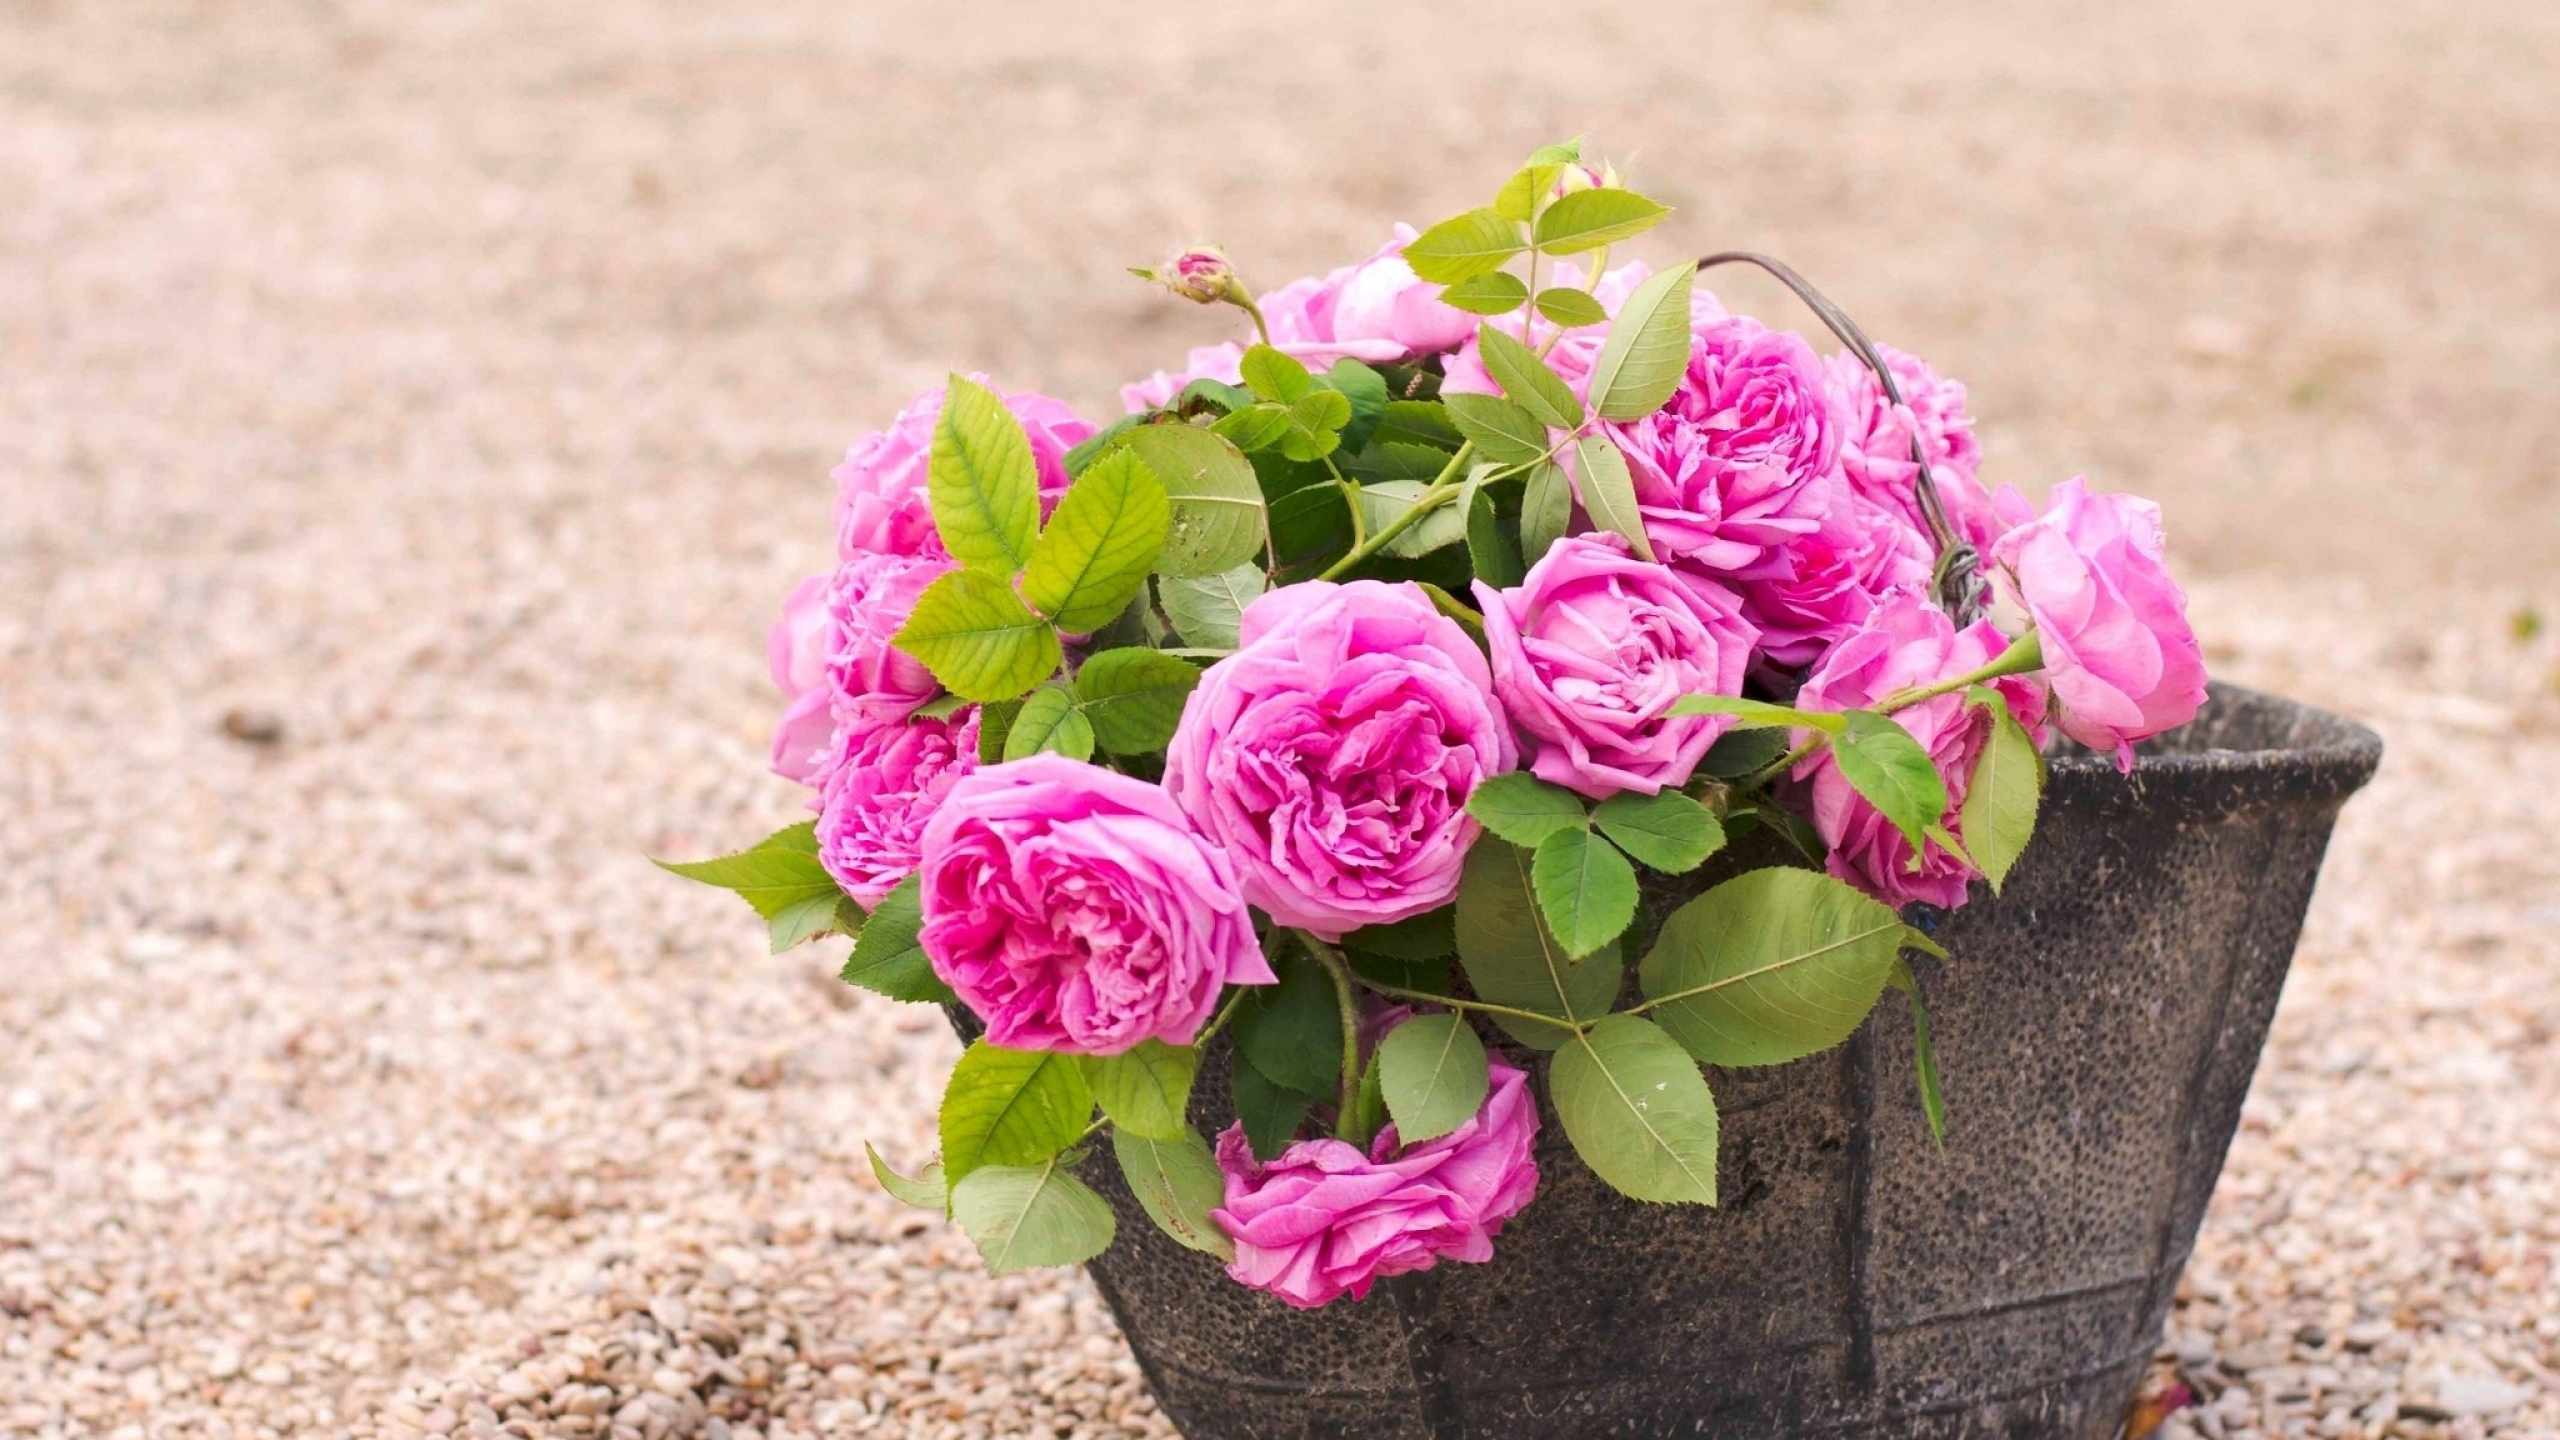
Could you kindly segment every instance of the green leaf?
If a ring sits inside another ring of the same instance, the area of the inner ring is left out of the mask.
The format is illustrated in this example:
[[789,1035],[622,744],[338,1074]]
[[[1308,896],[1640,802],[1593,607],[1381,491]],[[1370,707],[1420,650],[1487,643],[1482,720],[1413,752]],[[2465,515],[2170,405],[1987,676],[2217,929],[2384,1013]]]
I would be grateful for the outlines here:
[[1475,442],[1480,457],[1505,466],[1532,464],[1544,456],[1548,447],[1546,428],[1529,411],[1511,400],[1476,394],[1451,394],[1444,398],[1443,406],[1462,433]]
[[1659,1027],[1637,1015],[1613,1014],[1600,1019],[1587,1034],[1569,1038],[1556,1054],[1549,1073],[1549,1091],[1561,1123],[1576,1152],[1597,1176],[1624,1195],[1645,1202],[1715,1204],[1717,1192],[1718,1114],[1700,1067]]
[[1376,1062],[1384,1104],[1397,1125],[1398,1139],[1408,1145],[1437,1138],[1458,1128],[1477,1113],[1489,1092],[1489,1072],[1484,1046],[1460,1014],[1445,1012],[1411,1017],[1387,1035],[1378,1048]]
[[1737,729],[1773,727],[1782,728],[1812,728],[1829,735],[1838,735],[1846,729],[1846,720],[1841,712],[1800,710],[1740,696],[1690,695],[1675,701],[1669,713],[1674,716],[1723,715],[1738,717]]
[[1121,417],[1067,451],[1062,458],[1062,466],[1071,478],[1080,477],[1100,455],[1116,447],[1120,439],[1134,427],[1145,422],[1145,414],[1130,414]]
[[1278,404],[1259,403],[1224,416],[1210,427],[1212,433],[1227,439],[1241,451],[1248,453],[1278,448],[1292,432],[1293,426],[1289,409]]
[[1992,718],[1992,731],[1974,767],[1960,813],[1962,834],[1973,860],[1997,893],[2032,837],[2046,773],[2043,760],[2033,740],[1998,693],[1985,687],[1974,692],[1968,703],[1980,705]]
[[1340,426],[1342,448],[1357,452],[1369,443],[1391,397],[1386,381],[1375,369],[1355,359],[1346,358],[1335,361],[1319,382],[1343,396],[1350,405],[1350,418]]
[[1315,388],[1312,376],[1302,362],[1270,345],[1257,343],[1246,350],[1240,362],[1240,372],[1244,383],[1260,399],[1286,406],[1309,394]]
[[[1736,779],[1754,774],[1779,760],[1789,750],[1788,733],[1784,729],[1735,727],[1720,735],[1697,766],[1697,773],[1715,779]],[[1683,713],[1675,707],[1673,714]]]
[[1349,398],[1330,389],[1312,391],[1289,406],[1290,431],[1282,437],[1279,447],[1283,455],[1293,460],[1314,461],[1330,454],[1341,445],[1340,431],[1351,419],[1352,412]]
[[784,828],[742,852],[697,862],[652,861],[666,871],[739,894],[761,917],[771,921],[777,914],[809,901],[822,899],[831,905],[842,892],[818,860],[813,820]]
[[[1445,491],[1429,512],[1390,540],[1383,553],[1411,558],[1463,541],[1466,537],[1466,518],[1454,495]],[[1363,484],[1358,488],[1367,532],[1374,535],[1415,507],[1428,488],[1423,481],[1408,480]]]
[[1443,997],[1452,996],[1453,957],[1403,958],[1367,953],[1354,948],[1352,938],[1345,937],[1346,958],[1355,972],[1381,984]]
[[1195,577],[1166,577],[1158,580],[1157,591],[1164,613],[1184,643],[1193,647],[1231,650],[1239,646],[1242,612],[1266,591],[1267,578],[1258,566],[1246,565],[1215,575]]
[[1573,429],[1584,421],[1584,407],[1568,385],[1531,348],[1489,323],[1479,327],[1480,354],[1488,372],[1507,396],[1542,425],[1550,428]]
[[1529,156],[1529,165],[1554,165],[1559,166],[1577,161],[1582,157],[1582,137],[1575,137],[1569,141],[1540,147]]
[[1914,949],[1943,961],[1950,958],[1948,950],[1932,936],[1916,927],[1906,926],[1901,937],[1902,948]]
[[1144,1211],[1168,1237],[1187,1247],[1228,1261],[1234,1258],[1234,1244],[1217,1225],[1210,1212],[1224,1204],[1224,1181],[1209,1145],[1186,1125],[1175,1135],[1157,1139],[1115,1128],[1113,1135],[1113,1152],[1128,1186]]
[[1089,1079],[1096,1102],[1119,1130],[1154,1139],[1171,1140],[1186,1134],[1186,1111],[1198,1064],[1198,1052],[1190,1046],[1177,1047],[1150,1038],[1124,1053],[1090,1058]]
[[1131,648],[1103,652],[1086,661],[1075,678],[1076,694],[1082,710],[1102,748],[1115,754],[1134,755],[1160,751],[1170,740],[1180,720],[1186,699],[1202,673],[1191,663],[1157,651]]
[[1528,298],[1528,287],[1516,276],[1498,271],[1444,288],[1438,298],[1454,308],[1475,314],[1492,316],[1515,312]]
[[1023,702],[1017,699],[987,703],[979,707],[979,733],[978,758],[981,764],[993,764],[1001,762],[1004,756],[1004,747],[1011,727],[1023,707]]
[[1632,791],[1621,792],[1600,803],[1592,817],[1599,830],[1635,860],[1670,875],[1690,872],[1725,844],[1725,833],[1716,816],[1698,801],[1676,790],[1665,790],[1649,796]]
[[958,1183],[982,1165],[1037,1165],[1075,1144],[1084,1134],[1094,1105],[1081,1060],[1075,1055],[1005,1049],[981,1040],[962,1054],[946,1089],[940,1111],[941,1146],[946,1171]]
[[1085,716],[1077,710],[1074,698],[1061,686],[1052,684],[1032,692],[1009,728],[1002,753],[1005,760],[1019,760],[1044,752],[1055,753],[1080,762],[1092,759],[1096,734]]
[[842,980],[902,1002],[953,1003],[957,997],[935,973],[921,945],[921,875],[910,875],[882,898],[863,927],[839,976]]
[[1733,1067],[1778,1064],[1829,1049],[1847,1039],[1870,1012],[1898,962],[1903,925],[1895,911],[1826,874],[1791,868],[1765,868],[1746,873],[1685,904],[1670,916],[1640,967],[1640,981],[1662,1026],[1702,1062]]
[[1615,940],[1632,921],[1638,897],[1637,878],[1626,857],[1610,843],[1578,827],[1553,833],[1536,846],[1533,861],[1533,884],[1542,915],[1567,954],[1578,959]]
[[1561,466],[1549,459],[1527,471],[1521,519],[1521,558],[1524,568],[1533,568],[1557,540],[1562,538],[1570,527],[1574,497],[1570,481]]
[[1471,483],[1461,497],[1469,561],[1477,579],[1499,590],[1520,584],[1524,571],[1517,548],[1501,528],[1498,506],[1489,490],[1483,486]]
[[926,588],[893,643],[925,665],[943,687],[972,701],[1002,701],[1019,697],[1056,669],[1062,654],[1055,628],[1021,601],[1006,578],[976,569],[945,573]]
[[1500,269],[1509,259],[1526,249],[1522,224],[1491,208],[1469,211],[1428,228],[1404,249],[1403,257],[1420,279],[1446,285],[1473,279]]
[[911,718],[921,718],[946,721],[955,718],[972,703],[962,697],[945,692],[911,712]]
[[898,1174],[873,1147],[866,1143],[865,1148],[871,1170],[880,1186],[894,1198],[908,1205],[940,1214],[948,1214],[949,1198],[942,1165],[937,1161],[928,1163],[913,1180]]
[[[1590,1021],[1608,1012],[1617,995],[1624,968],[1616,946],[1610,943],[1579,962],[1569,957],[1543,921],[1531,887],[1531,852],[1486,835],[1468,853],[1457,896],[1455,933],[1461,964],[1476,995],[1486,1002],[1570,1021]],[[1495,1021],[1516,1040],[1532,1048],[1551,1051],[1572,1034],[1571,1028],[1497,1014]]]
[[979,1249],[991,1275],[1001,1275],[1032,1267],[1078,1265],[1108,1249],[1117,1230],[1110,1206],[1054,1159],[1035,1166],[991,1165],[961,1178],[951,1191],[952,1214]]
[[1540,315],[1563,328],[1576,329],[1605,323],[1609,316],[1601,303],[1585,290],[1568,287],[1553,287],[1539,291],[1533,302]]
[[1451,456],[1448,450],[1396,440],[1381,440],[1343,464],[1343,468],[1349,476],[1368,483],[1383,483],[1400,481],[1427,482],[1435,480],[1447,466]]
[[1275,945],[1272,960],[1278,984],[1255,987],[1237,1009],[1231,1028],[1238,1048],[1257,1071],[1280,1086],[1310,1094],[1335,1094],[1341,1074],[1343,1038],[1332,980],[1322,967],[1293,944]]
[[1529,222],[1563,170],[1564,161],[1541,162],[1534,162],[1510,176],[1498,194],[1493,209],[1504,217],[1523,222]]
[[1208,431],[1177,423],[1142,426],[1130,433],[1127,443],[1164,487],[1171,506],[1171,528],[1156,565],[1160,574],[1179,576],[1212,575],[1232,569],[1254,557],[1264,547],[1266,520],[1261,488],[1252,466],[1233,445]]
[[1096,631],[1116,617],[1142,589],[1170,527],[1170,506],[1162,486],[1136,457],[1122,450],[1098,462],[1071,486],[1033,545],[1022,579],[1022,596],[1064,630],[1077,633]]
[[1438,448],[1445,452],[1458,448],[1464,438],[1443,403],[1394,399],[1383,409],[1372,443],[1399,442]]
[[1487,643],[1483,628],[1483,617],[1479,612],[1468,606],[1437,584],[1427,581],[1416,581],[1418,585],[1438,613],[1458,624],[1466,633],[1471,643],[1481,650],[1486,648]]
[[778,908],[768,919],[770,952],[780,954],[812,939],[841,930],[854,933],[845,923],[845,909],[852,904],[848,896],[815,893]]
[[1911,1010],[1914,1032],[1914,1063],[1921,1103],[1935,1142],[1943,1149],[1945,1143],[1946,1115],[1940,1070],[1935,1057],[1929,1018],[1916,978],[1905,964],[1897,962],[1890,984],[1906,994]]
[[1520,846],[1533,849],[1550,836],[1563,830],[1580,830],[1588,823],[1584,801],[1574,792],[1539,779],[1527,771],[1513,771],[1482,780],[1468,798],[1465,809],[1491,833]]
[[943,544],[963,566],[1010,576],[1029,559],[1040,519],[1037,469],[1026,434],[1000,398],[986,388],[955,374],[951,376],[932,442],[928,466],[928,502]]
[[1424,960],[1446,957],[1455,953],[1454,910],[1447,905],[1394,923],[1363,927],[1347,933],[1342,942],[1345,948],[1383,957]]
[[1843,716],[1844,729],[1832,746],[1842,776],[1905,836],[1915,854],[1926,851],[1928,828],[1937,824],[1949,805],[1945,786],[1927,752],[1897,721],[1873,711],[1853,710]]
[[1695,267],[1693,262],[1654,274],[1636,289],[1621,306],[1593,368],[1588,392],[1592,408],[1607,420],[1635,420],[1660,408],[1677,386],[1690,358],[1690,303]]
[[1592,189],[1573,192],[1554,201],[1539,215],[1535,227],[1536,244],[1545,254],[1556,255],[1581,253],[1612,245],[1647,231],[1669,213],[1668,207],[1626,189]]
[[1188,382],[1177,395],[1170,409],[1186,418],[1205,413],[1231,414],[1252,407],[1255,398],[1249,390],[1214,379],[1203,377]]
[[1617,446],[1603,435],[1591,434],[1577,437],[1574,443],[1580,482],[1579,498],[1596,527],[1626,538],[1636,558],[1651,562],[1656,558],[1642,521],[1630,469]]
[[1270,1080],[1238,1050],[1234,1056],[1232,1092],[1238,1119],[1242,1122],[1250,1147],[1257,1158],[1268,1163],[1289,1144],[1315,1102],[1313,1095],[1283,1087]]

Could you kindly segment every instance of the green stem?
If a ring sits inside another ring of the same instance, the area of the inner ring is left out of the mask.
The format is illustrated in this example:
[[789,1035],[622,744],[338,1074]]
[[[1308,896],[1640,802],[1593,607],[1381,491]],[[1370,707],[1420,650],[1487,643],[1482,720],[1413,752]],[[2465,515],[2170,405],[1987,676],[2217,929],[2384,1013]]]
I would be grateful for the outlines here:
[[1251,318],[1261,343],[1265,345],[1273,344],[1265,317],[1256,300],[1239,284],[1234,287],[1235,301]]
[[1319,457],[1345,498],[1353,530],[1355,550],[1366,540],[1366,522],[1359,487],[1340,471],[1331,456]]
[[1354,972],[1353,979],[1362,988],[1383,996],[1506,1017],[1539,1025],[1566,1029],[1581,1033],[1589,1028],[1588,1024],[1545,1014],[1473,1000],[1407,989],[1375,981]]
[[1335,989],[1342,1040],[1340,1091],[1335,1136],[1356,1143],[1359,1139],[1356,1113],[1361,1074],[1358,1040],[1359,1016],[1353,976],[1340,954],[1304,931],[1291,930],[1307,953],[1327,971]]
[[1454,479],[1473,452],[1474,442],[1469,440],[1454,453],[1444,468],[1417,498],[1411,508],[1356,544],[1351,551],[1320,574],[1318,579],[1331,581],[1372,556],[1437,506],[1456,494],[1462,482]]
[[1234,987],[1227,998],[1208,1024],[1199,1032],[1192,1042],[1195,1051],[1205,1051],[1211,1041],[1232,1019],[1251,992],[1243,987]]
[[1877,707],[1880,712],[1888,714],[2001,677],[2031,672],[2043,668],[2040,637],[2031,629],[1984,667],[1960,676],[1893,694]]
[[[1873,708],[1886,715],[2001,677],[2032,672],[2044,666],[2039,636],[2032,630],[2009,645],[1998,657],[1979,669],[1928,685],[1895,692]],[[1828,737],[1818,732],[1815,737],[1797,746],[1776,761],[1734,784],[1737,792],[1757,788],[1785,774],[1827,743]]]

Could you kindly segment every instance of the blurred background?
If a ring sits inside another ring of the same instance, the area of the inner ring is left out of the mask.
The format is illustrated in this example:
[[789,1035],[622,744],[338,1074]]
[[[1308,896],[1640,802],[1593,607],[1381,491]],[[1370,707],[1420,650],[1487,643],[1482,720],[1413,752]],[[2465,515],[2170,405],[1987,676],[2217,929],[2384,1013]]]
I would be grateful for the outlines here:
[[[1710,6],[1306,3],[1251,13],[1135,6],[0,1],[0,1434],[1165,1435],[1082,1278],[983,1279],[963,1240],[879,1195],[859,1146],[920,1158],[950,1038],[836,985],[824,948],[768,958],[742,909],[648,870],[642,853],[705,854],[796,818],[797,792],[761,772],[772,713],[761,632],[788,587],[830,557],[828,470],[850,440],[955,366],[1111,415],[1118,386],[1228,332],[1122,273],[1186,240],[1221,240],[1265,289],[1474,204],[1535,145],[1581,133],[1680,212],[1637,247],[1651,260],[1743,247],[1788,258],[1867,326],[1970,386],[1991,482],[2040,491],[2071,474],[2160,499],[2217,670],[2375,721],[2394,746],[2380,783],[2349,811],[2270,1056],[2165,1352],[2213,1381],[2178,1426],[2209,1435],[2560,1435],[2560,1181],[2560,345],[2560,8],[2539,0],[2164,0],[2121,6],[1808,0]],[[1775,289],[1720,271],[1727,304],[1801,327]]]

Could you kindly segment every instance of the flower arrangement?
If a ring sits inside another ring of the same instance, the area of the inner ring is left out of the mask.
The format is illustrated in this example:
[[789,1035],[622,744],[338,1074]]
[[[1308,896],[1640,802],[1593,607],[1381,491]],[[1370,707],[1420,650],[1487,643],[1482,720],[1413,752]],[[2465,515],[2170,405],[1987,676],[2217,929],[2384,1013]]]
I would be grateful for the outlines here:
[[[957,376],[863,440],[835,472],[839,564],[786,601],[769,661],[787,696],[772,768],[813,791],[816,816],[732,857],[668,868],[738,892],[766,919],[777,951],[828,933],[854,937],[843,978],[896,1000],[942,1004],[975,1021],[940,1108],[940,1158],[909,1178],[872,1153],[879,1182],[905,1200],[955,1217],[996,1270],[1083,1262],[1114,1237],[1113,1209],[1078,1174],[1106,1135],[1114,1163],[1145,1214],[1180,1243],[1302,1308],[1441,1262],[1484,1262],[1505,1223],[1536,1198],[1540,1085],[1576,1156],[1612,1188],[1643,1202],[1714,1204],[1718,1114],[1709,1069],[1785,1064],[1847,1040],[1890,988],[1909,995],[1929,1124],[1944,1137],[1940,1092],[1909,952],[1945,955],[1907,918],[1998,887],[2029,842],[2050,730],[2132,764],[2132,746],[2192,718],[2205,695],[2200,652],[2164,563],[2157,507],[2069,480],[2039,513],[2013,489],[1986,492],[1963,387],[1876,345],[1784,267],[1755,255],[1662,269],[1607,263],[1668,213],[1571,145],[1543,149],[1490,204],[1394,240],[1366,261],[1256,296],[1225,256],[1207,247],[1140,274],[1251,332],[1124,390],[1129,414],[1096,428],[1063,404]],[[1702,266],[1749,261],[1797,289],[1848,347],[1827,360],[1794,335],[1728,312],[1695,283]],[[1729,875],[1659,923],[1649,951],[1625,949],[1637,934],[1642,872]],[[1215,1052],[1233,1098],[1213,1138],[1190,1120],[1196,1077]]]

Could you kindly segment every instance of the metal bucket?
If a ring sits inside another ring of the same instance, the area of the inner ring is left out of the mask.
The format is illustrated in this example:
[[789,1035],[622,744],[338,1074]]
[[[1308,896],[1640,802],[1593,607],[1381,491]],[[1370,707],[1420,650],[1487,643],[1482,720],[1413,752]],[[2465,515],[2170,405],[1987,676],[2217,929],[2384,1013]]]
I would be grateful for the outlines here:
[[[1904,1003],[1889,994],[1874,1020],[1842,1050],[1775,1069],[1711,1073],[1723,1118],[1719,1208],[1646,1206],[1617,1196],[1582,1167],[1545,1110],[1539,1198],[1503,1230],[1494,1260],[1389,1281],[1367,1299],[1304,1313],[1227,1280],[1217,1263],[1158,1234],[1106,1164],[1084,1169],[1120,1214],[1118,1243],[1090,1267],[1166,1412],[1189,1440],[1588,1440],[1592,1437],[2057,1437],[2114,1440],[2147,1364],[2234,1131],[2340,805],[2372,776],[2382,747],[2369,729],[2289,701],[2222,686],[2198,722],[2150,744],[2130,778],[2086,753],[2056,759],[2037,836],[2001,897],[1921,916],[1955,957],[1922,973],[1951,1113],[1947,1146],[1933,1144],[1917,1099]],[[1229,1111],[1222,1063],[1204,1066],[1193,1119],[1214,1128]],[[1654,921],[1702,885],[1686,876],[1647,897]]]

